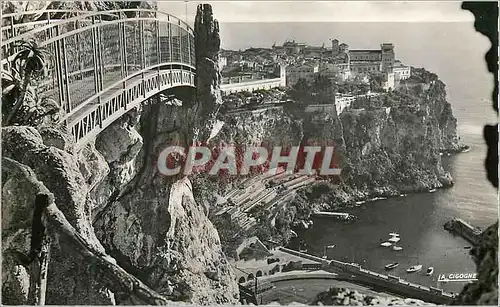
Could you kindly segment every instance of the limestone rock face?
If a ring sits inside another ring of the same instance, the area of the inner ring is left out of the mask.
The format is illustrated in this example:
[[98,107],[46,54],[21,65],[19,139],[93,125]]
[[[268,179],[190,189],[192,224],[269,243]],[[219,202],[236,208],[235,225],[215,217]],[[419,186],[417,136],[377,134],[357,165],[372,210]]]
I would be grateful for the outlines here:
[[38,130],[42,137],[43,143],[47,146],[52,146],[57,148],[68,152],[72,152],[74,147],[74,142],[68,134],[64,133],[57,129],[50,127],[43,127],[38,129]]
[[[107,205],[110,198],[121,193],[126,185],[131,182],[137,172],[137,157],[143,145],[143,139],[136,129],[136,122],[135,117],[139,116],[135,114],[133,116],[134,120],[119,120],[100,133],[95,142],[95,147],[102,157],[109,169],[109,175],[99,182],[91,192],[90,196],[94,201],[98,207],[96,209],[96,214]],[[129,112],[126,116],[131,115]]]
[[[33,169],[34,173],[54,195],[57,205],[75,229],[95,248],[100,251],[105,250],[95,236],[91,221],[91,212],[87,202],[88,185],[79,170],[78,165],[74,156],[57,148],[44,145],[42,137],[33,127],[4,127],[2,131],[2,139],[3,157],[11,158]],[[53,242],[51,261],[49,267],[49,280],[47,292],[47,304],[78,304],[83,302],[97,304],[107,304],[111,302],[107,294],[100,291],[101,283],[89,273],[88,266],[74,250],[62,242]],[[8,244],[12,250],[26,255],[30,243],[32,210],[35,195],[33,185],[17,177],[3,174],[2,201],[3,221],[2,225],[3,229],[2,238],[4,244]],[[14,266],[6,266],[6,271],[18,277],[24,274],[23,269],[19,265],[19,259],[6,263]],[[21,282],[16,291],[22,293]]]
[[[221,247],[217,231],[206,216],[205,208],[193,198],[191,182],[182,176],[166,177],[158,172],[157,160],[162,150],[168,146],[179,143],[183,136],[183,130],[176,128],[175,122],[182,122],[184,110],[180,107],[157,103],[145,107],[141,116],[140,129],[143,145],[136,158],[133,180],[119,188],[120,196],[111,199],[96,217],[94,225],[97,235],[110,254],[128,271],[132,273],[161,294],[174,301],[186,301],[198,304],[235,303],[238,298],[238,288],[232,271],[227,263]],[[130,158],[135,151],[134,146],[125,146],[120,157],[129,157],[121,161],[117,154],[102,149],[111,166],[117,160],[119,165]],[[112,136],[103,135],[98,145],[101,149],[110,144],[102,140],[119,138],[117,134],[126,132],[115,127]],[[128,143],[137,139],[126,137]]]
[[111,204],[96,224],[99,237],[110,252],[128,269],[162,295],[176,301],[180,300],[200,304],[235,303],[239,294],[233,276],[222,252],[217,232],[193,197],[191,184],[186,177],[171,184],[165,184],[159,179],[148,188],[128,194],[118,201]]
[[466,285],[457,298],[454,304],[459,305],[498,305],[498,222],[487,228],[481,235],[478,246],[475,246],[470,252],[477,267],[478,281],[471,284]]

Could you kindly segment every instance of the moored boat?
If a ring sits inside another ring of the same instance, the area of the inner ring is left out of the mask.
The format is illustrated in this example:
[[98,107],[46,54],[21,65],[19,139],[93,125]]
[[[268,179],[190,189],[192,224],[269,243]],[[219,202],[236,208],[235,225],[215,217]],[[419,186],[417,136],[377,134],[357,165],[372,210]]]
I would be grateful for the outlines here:
[[399,246],[395,246],[394,244],[393,249],[393,250],[398,251],[402,250],[403,248]]
[[385,247],[389,247],[393,244],[390,242],[384,242],[380,244],[381,246]]
[[408,272],[406,273],[411,273],[420,271],[422,269],[422,265],[414,265],[416,266],[412,266],[406,270]]
[[390,234],[389,232],[389,236],[395,237],[399,237],[400,235],[399,234],[395,232],[391,232]]
[[398,237],[393,237],[387,240],[390,242],[395,243],[396,243],[400,241],[401,239]]
[[399,267],[399,263],[395,262],[397,263],[393,263],[385,265],[385,269],[387,270],[391,270],[397,267],[398,265]]
[[434,270],[434,269],[433,267],[429,267],[426,272],[427,277],[428,276],[431,276],[433,274]]

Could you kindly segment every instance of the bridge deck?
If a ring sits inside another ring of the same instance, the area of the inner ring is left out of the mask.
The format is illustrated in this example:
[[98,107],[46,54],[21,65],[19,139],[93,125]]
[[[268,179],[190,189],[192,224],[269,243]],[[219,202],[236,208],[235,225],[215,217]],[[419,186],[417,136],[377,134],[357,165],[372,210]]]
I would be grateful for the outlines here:
[[[87,104],[81,106],[84,101],[94,96],[93,94],[89,95],[89,93],[95,93],[95,86],[93,81],[93,77],[88,77],[76,81],[71,84],[68,91],[71,93],[72,107],[74,109],[79,108],[75,111],[67,118],[69,123],[76,121],[91,110],[99,106],[97,97]],[[123,90],[124,85],[131,84],[141,80],[143,78],[142,73],[112,87],[106,88],[99,96],[102,102],[108,98]],[[108,72],[104,78],[109,85],[111,80],[120,80],[121,76],[121,72]],[[45,93],[46,96],[57,99],[58,91],[56,88]],[[148,72],[144,74],[144,78],[157,74],[156,70],[155,72]]]

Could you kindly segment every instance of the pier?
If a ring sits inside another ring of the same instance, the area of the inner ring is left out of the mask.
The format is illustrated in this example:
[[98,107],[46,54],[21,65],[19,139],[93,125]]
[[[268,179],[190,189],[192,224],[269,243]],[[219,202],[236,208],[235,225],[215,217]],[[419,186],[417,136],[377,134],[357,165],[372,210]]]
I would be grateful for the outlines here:
[[479,238],[482,232],[479,228],[471,225],[463,220],[459,218],[455,218],[449,221],[444,224],[444,229],[449,231],[460,236],[472,244],[477,245],[479,241]]
[[354,220],[355,218],[355,216],[348,213],[332,212],[319,211],[314,213],[311,216],[315,218],[329,218],[341,220]]

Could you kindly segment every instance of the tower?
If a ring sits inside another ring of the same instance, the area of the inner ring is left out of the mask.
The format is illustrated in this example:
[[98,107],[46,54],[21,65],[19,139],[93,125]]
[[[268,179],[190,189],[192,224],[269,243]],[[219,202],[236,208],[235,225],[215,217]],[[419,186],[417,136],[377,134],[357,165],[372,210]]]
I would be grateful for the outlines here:
[[381,52],[382,56],[381,57],[381,61],[382,71],[385,72],[392,72],[392,69],[394,65],[395,59],[394,45],[391,43],[385,43],[381,44]]
[[282,64],[280,64],[280,76],[281,82],[280,82],[282,87],[285,87],[286,85],[286,66],[288,66],[284,63]]
[[339,52],[342,53],[348,53],[349,51],[349,46],[347,44],[343,43],[339,45]]
[[333,39],[332,41],[331,39],[332,47],[332,55],[335,56],[339,54],[339,41],[337,39]]

